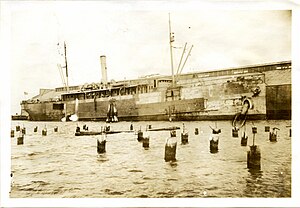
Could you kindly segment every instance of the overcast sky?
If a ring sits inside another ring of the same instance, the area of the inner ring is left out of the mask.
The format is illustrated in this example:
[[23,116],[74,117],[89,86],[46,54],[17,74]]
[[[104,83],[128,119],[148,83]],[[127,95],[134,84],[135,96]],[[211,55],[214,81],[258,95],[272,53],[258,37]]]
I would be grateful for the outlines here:
[[[110,3],[106,1],[98,2],[59,2],[55,1],[45,2],[36,1],[32,2],[10,2],[11,9],[11,86],[12,114],[20,113],[19,101],[25,98],[23,92],[29,92],[28,98],[38,94],[39,88],[54,88],[62,85],[57,64],[64,64],[58,51],[57,44],[66,41],[69,73],[69,85],[80,85],[85,83],[100,82],[101,78],[100,55],[106,55],[107,59],[108,79],[121,80],[125,78],[130,79],[149,74],[171,74],[168,26],[168,16],[169,10],[164,7],[151,8],[146,10],[136,9],[129,1]],[[199,6],[199,10],[179,9],[175,11],[171,10],[172,30],[175,34],[174,65],[177,67],[185,42],[189,43],[187,48],[194,46],[184,69],[183,73],[194,71],[203,71],[256,64],[291,60],[291,12],[287,10],[226,10],[202,9]]]

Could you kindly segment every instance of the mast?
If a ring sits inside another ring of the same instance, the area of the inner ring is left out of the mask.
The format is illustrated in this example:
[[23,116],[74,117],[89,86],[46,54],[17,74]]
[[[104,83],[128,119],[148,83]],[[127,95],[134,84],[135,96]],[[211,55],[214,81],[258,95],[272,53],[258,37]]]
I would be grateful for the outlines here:
[[68,75],[67,60],[67,57],[66,52],[67,54],[66,49],[66,44],[64,41],[64,48],[65,62],[66,74],[66,78],[67,92],[69,92]]
[[172,87],[174,87],[175,83],[174,73],[173,60],[172,44],[173,41],[174,43],[174,33],[172,33],[171,29],[171,25],[170,14],[169,12],[169,38],[170,50],[171,62],[172,78]]

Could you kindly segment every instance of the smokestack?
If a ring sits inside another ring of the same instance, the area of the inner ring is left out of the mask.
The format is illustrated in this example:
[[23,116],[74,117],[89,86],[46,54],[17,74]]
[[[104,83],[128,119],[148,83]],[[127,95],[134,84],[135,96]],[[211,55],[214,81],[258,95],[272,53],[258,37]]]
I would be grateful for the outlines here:
[[106,61],[106,57],[107,56],[104,55],[100,56],[100,60],[101,64],[102,76],[101,81],[105,86],[107,83],[107,72]]

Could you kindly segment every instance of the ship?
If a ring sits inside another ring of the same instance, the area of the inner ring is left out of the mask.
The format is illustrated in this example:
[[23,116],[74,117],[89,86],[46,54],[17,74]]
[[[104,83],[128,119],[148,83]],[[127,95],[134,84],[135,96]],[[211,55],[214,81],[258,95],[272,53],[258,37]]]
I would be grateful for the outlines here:
[[[76,115],[77,120],[86,121],[104,121],[108,122],[127,121],[190,121],[213,120],[231,120],[242,123],[247,119],[253,120],[274,119],[291,119],[291,75],[292,65],[291,60],[245,66],[232,68],[186,73],[174,73],[172,55],[172,51],[174,39],[174,34],[171,30],[171,24],[169,18],[169,41],[170,47],[172,75],[151,75],[140,77],[136,79],[116,81],[108,81],[107,76],[106,55],[100,55],[100,61],[102,77],[101,82],[74,86],[67,85],[53,89],[40,89],[40,93],[30,99],[21,101],[21,113],[33,121],[55,121],[68,120],[72,115]],[[64,43],[65,53],[65,66],[67,75],[66,45]]]

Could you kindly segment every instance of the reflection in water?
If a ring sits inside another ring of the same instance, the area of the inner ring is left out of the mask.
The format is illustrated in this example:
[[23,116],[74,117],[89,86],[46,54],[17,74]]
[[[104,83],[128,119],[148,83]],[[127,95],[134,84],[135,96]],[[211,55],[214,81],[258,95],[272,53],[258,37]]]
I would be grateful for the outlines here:
[[178,165],[178,163],[173,161],[168,163],[171,164],[169,165],[173,168],[174,168],[175,171],[176,169],[176,168]]
[[246,188],[244,192],[246,196],[261,197],[265,197],[262,195],[258,195],[261,193],[261,189],[263,189],[262,182],[263,171],[262,171],[258,169],[248,169],[248,173],[249,172],[247,179],[246,177]]

